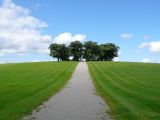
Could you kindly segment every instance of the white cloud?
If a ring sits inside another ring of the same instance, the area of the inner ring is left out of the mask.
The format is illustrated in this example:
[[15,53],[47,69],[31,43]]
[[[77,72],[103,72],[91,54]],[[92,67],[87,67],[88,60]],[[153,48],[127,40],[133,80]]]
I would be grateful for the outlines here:
[[115,61],[120,61],[120,56],[122,53],[122,51],[119,51],[118,53],[118,57],[116,57],[112,60]]
[[50,35],[45,35],[41,34],[40,30],[49,26],[44,22],[40,21],[39,19],[35,18],[30,15],[30,11],[27,9],[22,7],[15,4],[10,0],[4,0],[2,5],[0,5],[0,55],[16,53],[18,54],[29,53],[47,53],[49,52],[48,49],[49,44],[52,42],[52,39]]
[[129,40],[129,39],[133,38],[133,34],[131,33],[124,33],[120,35],[121,38],[125,40]]
[[72,35],[71,33],[66,32],[61,34],[60,33],[57,37],[56,36],[54,40],[56,43],[63,44],[69,44],[70,42],[77,41],[81,41],[81,42],[85,40],[86,38],[86,36],[81,34]]
[[0,52],[0,57],[5,56],[3,55],[5,54]]
[[156,41],[158,42],[147,42],[141,43],[140,48],[149,48],[150,52],[159,53],[160,53],[160,41]]
[[148,63],[152,61],[151,60],[147,58],[143,58],[142,62]]
[[40,62],[40,60],[33,60],[33,62]]
[[119,51],[118,54],[119,57],[122,53],[122,51]]
[[113,61],[117,61],[115,62],[120,61],[120,58],[119,57],[115,57]]

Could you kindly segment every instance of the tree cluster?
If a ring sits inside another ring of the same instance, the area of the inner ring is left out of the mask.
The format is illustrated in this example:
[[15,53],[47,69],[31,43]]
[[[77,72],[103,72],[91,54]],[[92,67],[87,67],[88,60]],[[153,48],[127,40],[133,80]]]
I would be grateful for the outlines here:
[[102,44],[98,45],[97,42],[89,41],[82,43],[79,41],[73,41],[75,42],[71,42],[70,45],[60,44],[54,43],[49,46],[50,54],[50,56],[58,59],[58,61],[69,61],[71,57],[73,61],[79,61],[83,59],[85,59],[87,61],[112,61],[114,57],[118,57],[119,46],[114,45],[116,44],[110,43]]

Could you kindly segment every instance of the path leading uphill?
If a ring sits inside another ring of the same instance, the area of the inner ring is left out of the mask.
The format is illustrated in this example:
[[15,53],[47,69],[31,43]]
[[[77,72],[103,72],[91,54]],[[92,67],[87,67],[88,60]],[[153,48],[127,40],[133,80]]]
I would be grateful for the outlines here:
[[95,89],[92,83],[91,79],[86,62],[80,62],[77,67],[71,79],[65,88],[63,89],[56,95],[51,98],[36,110],[32,112],[34,113],[30,116],[23,119],[26,120],[32,120],[30,119],[37,120],[111,120],[106,112],[106,105],[102,99],[98,96],[95,93]]

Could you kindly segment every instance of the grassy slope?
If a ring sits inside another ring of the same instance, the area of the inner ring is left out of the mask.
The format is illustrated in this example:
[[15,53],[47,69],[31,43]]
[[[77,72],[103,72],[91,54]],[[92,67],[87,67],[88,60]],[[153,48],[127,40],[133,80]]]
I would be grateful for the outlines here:
[[160,64],[156,64],[134,63],[125,63],[117,62],[119,63],[109,62],[88,62],[89,68],[93,79],[99,94],[104,98],[109,105],[111,110],[111,115],[114,119],[119,120],[160,120]]
[[77,62],[44,62],[40,63],[31,63],[11,64],[4,64],[0,65],[0,120],[14,120],[23,116],[30,112],[44,101],[61,89],[69,79],[70,78],[73,71],[76,66]]

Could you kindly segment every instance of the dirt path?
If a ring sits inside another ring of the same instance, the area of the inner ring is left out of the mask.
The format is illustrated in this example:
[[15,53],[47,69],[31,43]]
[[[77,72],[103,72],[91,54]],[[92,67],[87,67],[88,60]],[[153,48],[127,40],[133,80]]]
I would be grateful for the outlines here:
[[100,97],[95,94],[95,89],[92,83],[89,73],[87,65],[85,62],[80,62],[77,67],[70,81],[67,86],[56,95],[51,98],[36,110],[32,112],[34,113],[30,116],[23,119],[26,120],[32,120],[30,119],[37,120],[110,120],[109,116],[106,113],[106,105],[102,99]]

